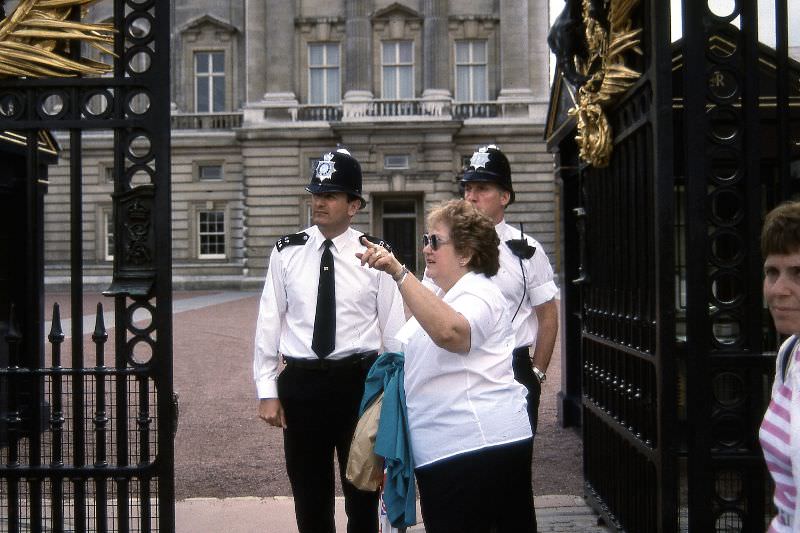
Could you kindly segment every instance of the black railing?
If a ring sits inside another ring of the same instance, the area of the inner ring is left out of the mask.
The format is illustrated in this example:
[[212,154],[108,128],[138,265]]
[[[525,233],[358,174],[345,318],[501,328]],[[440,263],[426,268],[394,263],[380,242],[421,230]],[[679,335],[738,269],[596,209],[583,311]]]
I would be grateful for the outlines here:
[[340,105],[302,105],[297,107],[297,116],[292,120],[307,121],[326,121],[328,122],[341,120],[342,116],[342,109]]
[[242,127],[242,113],[224,113],[202,114],[185,114],[173,113],[171,116],[171,125],[172,129],[230,129]]

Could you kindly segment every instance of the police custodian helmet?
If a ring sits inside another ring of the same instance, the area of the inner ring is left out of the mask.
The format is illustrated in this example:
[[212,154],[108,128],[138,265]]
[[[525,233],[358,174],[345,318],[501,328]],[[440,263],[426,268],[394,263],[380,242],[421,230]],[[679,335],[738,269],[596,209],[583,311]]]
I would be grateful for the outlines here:
[[460,185],[463,191],[464,185],[469,182],[490,182],[496,184],[510,193],[509,205],[514,202],[515,197],[512,185],[511,176],[510,165],[507,158],[497,146],[491,145],[481,147],[472,155],[469,166],[460,179]]
[[339,148],[332,152],[325,153],[312,170],[310,184],[305,188],[309,193],[316,194],[334,192],[342,192],[357,197],[361,202],[361,209],[367,205],[362,193],[362,176],[360,164],[345,148]]

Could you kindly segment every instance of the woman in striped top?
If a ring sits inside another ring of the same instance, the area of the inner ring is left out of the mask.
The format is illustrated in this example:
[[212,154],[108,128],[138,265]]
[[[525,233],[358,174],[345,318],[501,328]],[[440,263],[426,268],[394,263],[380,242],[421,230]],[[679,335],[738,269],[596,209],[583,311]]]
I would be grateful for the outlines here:
[[771,520],[769,531],[778,533],[800,531],[800,509],[797,503],[797,487],[800,480],[800,367],[797,363],[800,351],[800,288],[800,202],[789,202],[779,206],[767,214],[761,236],[761,244],[765,278],[763,288],[764,296],[778,332],[789,337],[781,346],[776,362],[776,375],[770,403],[761,426],[759,436],[768,469],[775,482],[774,503],[779,513]]

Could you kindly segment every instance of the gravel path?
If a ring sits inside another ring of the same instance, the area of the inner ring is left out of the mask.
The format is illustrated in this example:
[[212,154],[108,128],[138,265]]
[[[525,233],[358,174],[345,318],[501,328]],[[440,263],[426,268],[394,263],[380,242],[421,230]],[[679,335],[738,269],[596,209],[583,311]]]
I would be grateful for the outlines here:
[[[177,292],[174,296],[174,389],[180,397],[180,419],[175,444],[176,499],[211,497],[216,498],[289,496],[291,492],[285,470],[281,432],[266,425],[257,418],[252,371],[253,338],[258,308],[258,293]],[[560,356],[558,345],[544,387],[540,411],[540,426],[534,449],[534,491],[536,495],[582,495],[582,442],[575,430],[560,428],[557,423],[556,396],[560,387]],[[68,322],[69,296],[64,294],[46,294],[46,319],[50,319],[52,302],[58,301],[62,308],[62,319]],[[87,295],[84,300],[84,314],[94,314],[97,301],[103,301],[106,313],[113,312],[113,301],[98,295]],[[90,336],[95,324],[93,316],[84,330],[84,345],[88,364],[92,364],[93,345]],[[70,361],[70,342],[63,344],[63,361]],[[113,360],[113,341],[106,344],[106,361]],[[113,320],[106,320],[106,326],[113,326]],[[113,340],[113,328],[108,338]]]
[[[291,494],[284,466],[281,432],[257,420],[252,377],[253,333],[257,316],[258,296],[251,297],[178,314],[174,318],[174,387],[180,396],[181,412],[179,429],[176,438],[176,482],[178,499],[193,497],[275,496]],[[560,387],[560,353],[556,353],[550,366],[540,409],[540,431],[535,441],[534,462],[534,490],[536,494],[582,494],[582,454],[581,441],[575,430],[560,428],[557,423],[556,396]]]

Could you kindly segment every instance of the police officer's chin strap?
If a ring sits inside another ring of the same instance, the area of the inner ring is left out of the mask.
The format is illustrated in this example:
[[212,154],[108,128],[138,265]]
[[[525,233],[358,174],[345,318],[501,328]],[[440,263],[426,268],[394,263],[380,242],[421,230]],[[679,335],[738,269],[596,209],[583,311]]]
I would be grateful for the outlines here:
[[513,239],[506,241],[506,244],[516,257],[517,255],[523,280],[523,294],[516,310],[512,318],[512,323],[516,317],[527,294],[527,282],[523,263],[523,259],[530,259],[534,254],[536,249],[528,244],[524,235],[522,222],[519,222],[520,227],[521,239]]

